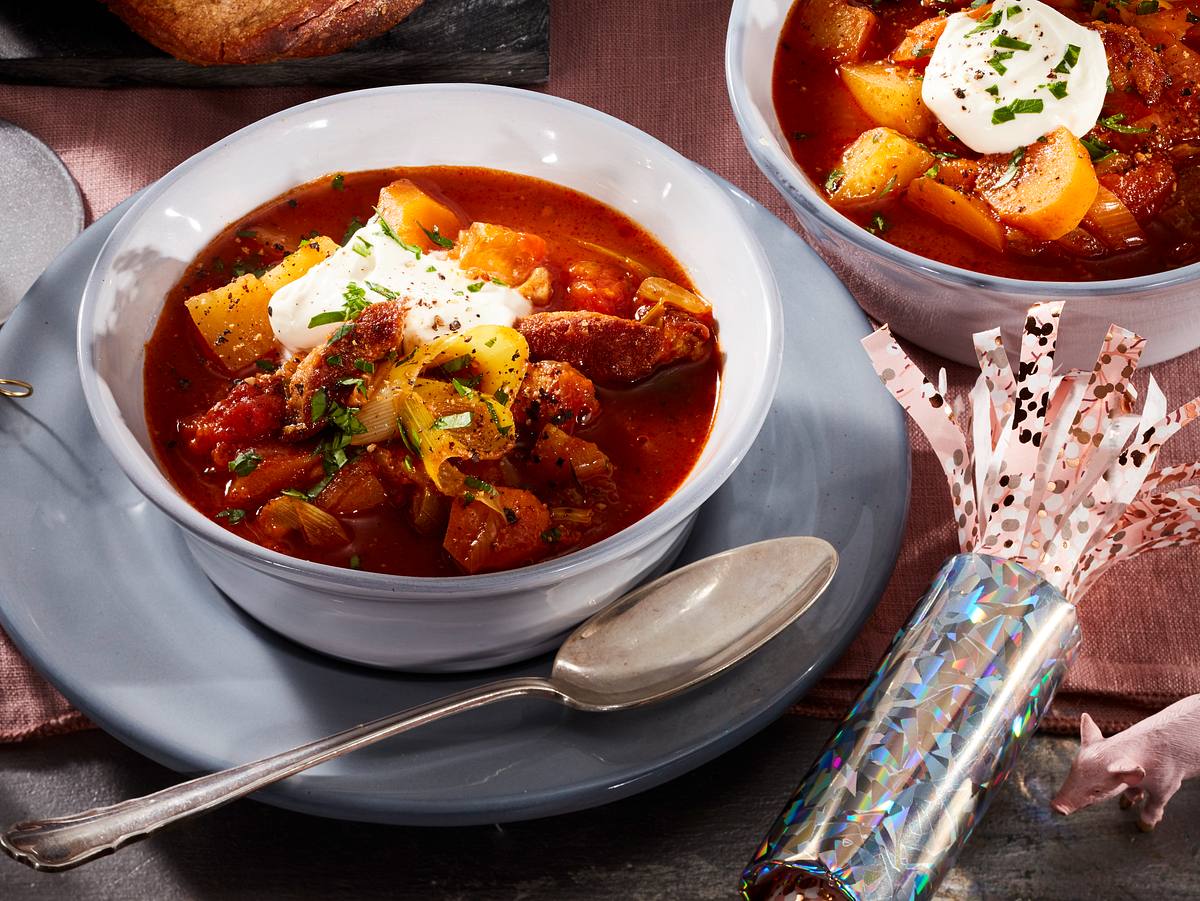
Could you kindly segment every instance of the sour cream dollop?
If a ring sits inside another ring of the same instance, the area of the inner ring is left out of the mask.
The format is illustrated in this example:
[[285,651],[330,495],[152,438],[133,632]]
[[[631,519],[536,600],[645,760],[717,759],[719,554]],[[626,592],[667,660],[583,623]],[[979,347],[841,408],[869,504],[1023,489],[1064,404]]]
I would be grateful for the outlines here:
[[351,284],[364,291],[366,299],[378,303],[393,294],[406,311],[403,329],[405,350],[436,338],[481,325],[512,326],[517,318],[531,313],[530,301],[513,288],[469,277],[445,251],[417,254],[398,243],[385,232],[375,215],[354,235],[350,242],[296,280],[279,289],[271,298],[268,316],[275,337],[291,354],[300,354],[326,342],[342,323],[336,321],[309,327],[319,314],[343,310]]
[[1105,99],[1109,68],[1100,34],[1073,21],[1039,0],[996,0],[989,15],[979,19],[963,12],[948,17],[944,32],[931,55],[922,86],[922,98],[927,107],[963,143],[978,153],[1005,153],[1024,147],[1063,125],[1079,138],[1095,125]]

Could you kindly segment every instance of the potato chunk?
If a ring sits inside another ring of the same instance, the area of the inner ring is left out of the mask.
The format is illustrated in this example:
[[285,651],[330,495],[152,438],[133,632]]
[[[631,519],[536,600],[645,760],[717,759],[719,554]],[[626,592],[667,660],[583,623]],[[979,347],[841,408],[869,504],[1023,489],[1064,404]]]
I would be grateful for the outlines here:
[[439,249],[435,241],[430,238],[426,231],[432,232],[446,241],[452,241],[462,225],[457,214],[406,179],[400,179],[384,187],[380,192],[377,211],[384,220],[401,239],[426,251]]
[[922,78],[912,69],[883,62],[870,62],[858,64],[845,64],[840,67],[842,81],[861,108],[876,124],[889,127],[912,137],[921,137],[930,133],[935,125],[935,119],[922,100]]
[[877,22],[876,15],[866,8],[852,5],[844,0],[800,0],[793,13],[812,47],[826,57],[837,62],[856,62],[861,59],[875,30]]
[[990,165],[982,167],[977,185],[979,191],[1003,222],[1044,240],[1056,240],[1077,227],[1096,199],[1099,183],[1088,152],[1076,137],[1063,126],[1028,148],[1013,177],[1009,171],[1010,163],[1006,160],[990,160]]
[[908,202],[945,223],[964,232],[996,250],[1003,250],[1005,245],[1004,227],[986,204],[932,178],[922,177],[914,180],[909,186],[905,196]]
[[843,152],[840,168],[842,176],[829,197],[834,204],[846,206],[861,205],[877,201],[905,188],[934,163],[934,157],[914,141],[890,128],[880,127],[865,132]]
[[260,277],[250,274],[243,275],[228,285],[189,298],[185,303],[196,326],[219,360],[232,372],[250,364],[271,351],[274,346],[274,338],[267,312],[270,299],[279,288],[299,278],[314,266],[334,253],[340,246],[332,239],[322,236],[304,244]]

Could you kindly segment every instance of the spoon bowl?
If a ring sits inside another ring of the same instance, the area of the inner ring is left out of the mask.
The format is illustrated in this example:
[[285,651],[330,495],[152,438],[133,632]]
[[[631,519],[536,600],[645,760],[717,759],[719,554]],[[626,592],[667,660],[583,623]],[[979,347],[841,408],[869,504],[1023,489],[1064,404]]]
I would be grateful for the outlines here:
[[316,765],[453,714],[517,697],[541,697],[589,712],[613,711],[654,703],[694,687],[743,660],[794,621],[822,595],[837,567],[837,552],[826,542],[817,538],[792,537],[761,542],[717,554],[670,573],[630,593],[593,616],[568,637],[556,656],[550,678],[522,677],[493,682],[351,728],[270,757],[185,782],[144,797],[72,815],[19,823],[0,833],[0,848],[17,860],[39,870],[66,870],[113,852],[164,827],[225,804]]
[[757,543],[717,554],[674,571],[624,596],[585,622],[566,639],[555,658],[550,682],[561,690],[572,707],[593,711],[607,711],[645,705],[672,696],[712,677],[739,662],[795,621],[827,587],[837,568],[837,553],[826,541],[810,537],[790,537]]

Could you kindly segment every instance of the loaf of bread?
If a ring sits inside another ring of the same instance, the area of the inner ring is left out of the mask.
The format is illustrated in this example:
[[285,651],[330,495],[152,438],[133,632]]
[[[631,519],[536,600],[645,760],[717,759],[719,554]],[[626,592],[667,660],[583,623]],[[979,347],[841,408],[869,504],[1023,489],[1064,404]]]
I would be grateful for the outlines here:
[[177,58],[201,65],[264,63],[292,58],[328,55],[389,30],[421,4],[422,0],[104,0],[112,12],[148,41]]

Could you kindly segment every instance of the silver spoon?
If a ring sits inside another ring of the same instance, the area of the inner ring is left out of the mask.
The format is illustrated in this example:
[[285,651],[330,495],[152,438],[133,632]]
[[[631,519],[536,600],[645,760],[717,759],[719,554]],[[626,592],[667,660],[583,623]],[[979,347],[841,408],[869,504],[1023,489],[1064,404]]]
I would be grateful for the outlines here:
[[313,766],[450,715],[511,698],[535,695],[586,712],[618,711],[657,702],[689,689],[738,663],[792,623],[824,592],[837,567],[837,552],[827,542],[810,536],[768,540],[720,553],[674,571],[624,596],[582,624],[566,640],[555,657],[550,678],[520,677],[493,682],[388,716],[261,760],[202,777],[139,798],[69,816],[18,823],[0,834],[0,846],[17,860],[39,870],[56,871],[75,867],[192,815],[211,810]]

